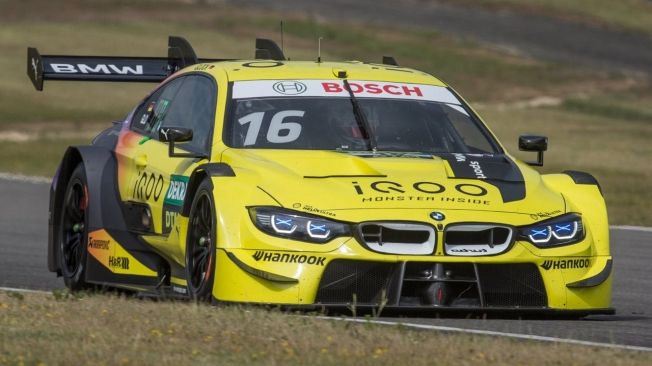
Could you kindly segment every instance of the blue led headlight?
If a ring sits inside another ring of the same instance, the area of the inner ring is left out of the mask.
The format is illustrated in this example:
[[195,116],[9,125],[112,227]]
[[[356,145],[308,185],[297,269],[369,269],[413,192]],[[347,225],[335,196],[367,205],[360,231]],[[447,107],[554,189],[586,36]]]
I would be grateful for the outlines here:
[[352,233],[350,224],[325,219],[317,216],[310,215],[295,211],[274,207],[249,207],[250,217],[257,228],[266,233],[272,235],[297,240],[318,243],[324,243],[329,241],[336,237],[343,236],[351,236]]
[[567,214],[531,225],[519,228],[519,235],[521,240],[525,240],[530,242],[538,247],[543,248],[565,245],[575,243],[581,241],[584,237],[584,231],[581,218],[578,214]]

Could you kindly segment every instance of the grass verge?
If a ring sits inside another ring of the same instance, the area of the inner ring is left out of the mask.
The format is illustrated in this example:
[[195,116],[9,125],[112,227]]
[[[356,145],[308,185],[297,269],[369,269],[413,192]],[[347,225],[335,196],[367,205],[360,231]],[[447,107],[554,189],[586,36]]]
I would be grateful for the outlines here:
[[575,21],[644,33],[652,36],[652,3],[648,0],[620,0],[616,1],[610,0],[530,0],[526,1],[520,0],[461,0],[465,4],[512,10],[543,15],[561,19]]
[[590,365],[602,363],[607,359],[611,365],[646,365],[649,361],[649,354],[629,351],[481,336],[424,331],[370,324],[355,324],[295,316],[254,307],[229,306],[213,307],[183,302],[156,302],[103,295],[69,296],[63,292],[54,295],[0,293],[0,365],[40,364],[49,365],[90,364],[129,365],[155,364],[159,365],[198,364],[240,365],[247,364],[281,365],[294,364],[327,365],[403,365],[408,358],[411,365],[465,365],[476,364],[499,365],[513,364],[542,365]]
[[588,99],[575,100],[551,107],[513,109],[488,106],[481,108],[480,112],[507,149],[523,160],[534,160],[533,154],[518,152],[517,141],[519,134],[534,133],[549,136],[549,148],[545,155],[545,166],[539,170],[545,174],[567,170],[580,170],[592,173],[601,184],[606,201],[611,224],[652,225],[649,206],[652,201],[649,184],[652,180],[652,171],[648,167],[647,157],[652,156],[652,117],[649,113],[649,106],[652,99],[652,91],[643,90],[604,101],[604,96]]

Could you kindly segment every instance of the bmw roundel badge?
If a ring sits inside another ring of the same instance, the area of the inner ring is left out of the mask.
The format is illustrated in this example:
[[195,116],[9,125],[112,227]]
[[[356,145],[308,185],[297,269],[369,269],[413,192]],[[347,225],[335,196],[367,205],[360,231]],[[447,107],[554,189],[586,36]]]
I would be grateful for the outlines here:
[[445,215],[443,213],[435,211],[435,212],[430,213],[430,216],[433,220],[438,221],[442,221],[445,219]]

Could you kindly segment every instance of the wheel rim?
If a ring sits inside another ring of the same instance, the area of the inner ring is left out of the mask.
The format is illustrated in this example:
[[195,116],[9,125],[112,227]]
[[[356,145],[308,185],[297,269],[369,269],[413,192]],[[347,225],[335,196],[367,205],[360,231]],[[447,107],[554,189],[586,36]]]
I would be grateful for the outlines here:
[[201,289],[210,277],[210,270],[212,259],[212,254],[211,249],[213,228],[212,209],[209,197],[204,194],[199,197],[191,222],[192,228],[188,239],[189,245],[189,262],[188,260],[189,279],[191,287],[195,289]]
[[81,181],[77,180],[72,182],[70,187],[65,196],[62,226],[62,230],[61,251],[62,255],[64,272],[69,276],[74,275],[79,269],[82,263],[82,255],[84,247],[85,235],[85,218],[88,205],[87,194],[87,190]]

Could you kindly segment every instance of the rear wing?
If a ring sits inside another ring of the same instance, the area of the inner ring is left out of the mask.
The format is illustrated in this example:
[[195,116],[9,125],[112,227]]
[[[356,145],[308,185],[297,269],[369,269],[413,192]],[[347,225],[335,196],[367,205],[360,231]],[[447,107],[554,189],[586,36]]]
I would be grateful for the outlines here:
[[[177,71],[193,64],[208,62],[226,61],[228,59],[199,59],[189,42],[182,37],[170,36],[168,42],[168,57],[135,57],[40,55],[36,48],[29,47],[27,51],[27,73],[37,91],[42,91],[44,80],[71,80],[94,81],[135,82],[160,82]],[[256,55],[264,55],[276,59],[285,59],[283,53],[273,41],[256,39]]]

